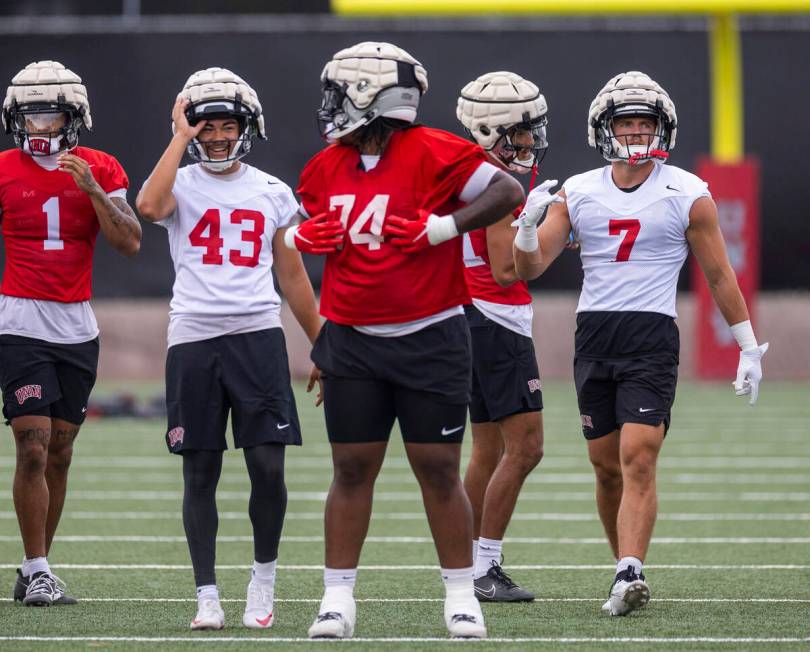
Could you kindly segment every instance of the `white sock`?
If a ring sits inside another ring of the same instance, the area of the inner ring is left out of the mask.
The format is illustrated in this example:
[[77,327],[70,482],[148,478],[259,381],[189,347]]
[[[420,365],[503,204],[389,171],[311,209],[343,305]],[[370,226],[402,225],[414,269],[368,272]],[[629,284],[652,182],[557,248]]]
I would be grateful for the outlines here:
[[321,613],[328,611],[335,611],[342,612],[342,606],[354,602],[353,591],[357,574],[357,569],[334,569],[324,567],[324,593],[319,611]]
[[261,582],[264,583],[274,584],[276,572],[276,568],[277,560],[273,560],[272,562],[261,563],[254,560],[252,571],[252,577]]
[[38,572],[45,572],[50,573],[49,565],[46,557],[37,557],[30,559],[24,558],[21,567],[21,572],[23,576],[28,577]]
[[472,561],[474,565],[477,557],[478,549],[479,542],[478,539],[473,539],[472,544]]
[[460,599],[465,600],[470,599],[475,600],[473,585],[473,567],[456,569],[441,569],[442,579],[444,583],[447,600]]
[[324,567],[324,587],[327,589],[333,587],[341,586],[348,587],[352,592],[356,581],[357,573],[357,568],[349,569],[335,569]]
[[634,557],[623,557],[617,562],[616,571],[617,575],[632,566],[635,574],[641,574],[643,562],[639,559]]
[[201,602],[205,600],[216,600],[218,603],[220,599],[217,586],[215,585],[203,585],[196,588],[198,602]]
[[492,565],[500,565],[500,561],[503,541],[499,540],[493,540],[482,537],[478,539],[478,549],[474,564],[474,578],[478,579],[486,575]]

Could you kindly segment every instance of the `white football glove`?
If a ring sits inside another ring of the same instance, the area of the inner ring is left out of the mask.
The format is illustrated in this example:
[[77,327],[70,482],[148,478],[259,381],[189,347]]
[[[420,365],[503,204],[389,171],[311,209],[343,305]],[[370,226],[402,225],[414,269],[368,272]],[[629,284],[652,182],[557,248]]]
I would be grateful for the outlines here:
[[565,200],[559,195],[552,194],[548,191],[557,184],[557,180],[546,180],[530,192],[518,219],[511,223],[513,227],[518,226],[518,231],[515,237],[515,246],[522,251],[527,252],[535,251],[538,247],[536,228],[539,222],[548,206],[554,203],[560,203]]
[[736,379],[733,384],[737,396],[751,395],[749,404],[752,406],[757,402],[759,384],[762,378],[761,359],[769,348],[769,343],[765,343],[754,348],[746,350],[740,352],[740,357],[737,372]]

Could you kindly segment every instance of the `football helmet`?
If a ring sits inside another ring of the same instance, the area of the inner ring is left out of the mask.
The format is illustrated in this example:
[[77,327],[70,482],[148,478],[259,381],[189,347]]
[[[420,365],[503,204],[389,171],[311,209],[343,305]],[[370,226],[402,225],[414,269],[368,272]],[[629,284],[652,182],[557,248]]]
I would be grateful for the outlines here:
[[337,52],[325,66],[321,74],[322,92],[321,106],[317,113],[320,135],[333,141],[348,134],[380,117],[394,118],[411,124],[415,121],[420,98],[428,89],[427,73],[422,64],[401,48],[386,42],[364,42]]
[[[535,84],[512,72],[501,71],[484,74],[464,87],[458,100],[456,114],[470,137],[487,151],[492,152],[500,142],[497,152],[498,158],[504,166],[515,172],[526,173],[539,163],[548,146],[546,131],[547,121],[547,102]],[[519,131],[530,132],[533,145],[525,146],[513,142],[514,134]],[[518,156],[519,152],[528,147],[531,156],[522,159]]]
[[[92,123],[87,91],[79,76],[57,61],[38,61],[28,65],[15,76],[7,90],[2,109],[2,123],[6,133],[12,133],[17,146],[34,156],[48,156],[77,147],[81,126],[91,131]],[[63,124],[54,127],[60,115],[65,115]],[[30,133],[29,122],[38,127],[36,133]]]
[[[675,145],[677,129],[677,118],[674,104],[665,90],[647,75],[636,70],[615,75],[597,95],[591,104],[588,119],[588,144],[597,149],[608,162],[624,160],[631,164],[637,164],[651,159],[666,160]],[[654,118],[657,124],[655,132],[647,145],[629,145],[625,136],[617,138],[613,130],[613,119],[621,116],[648,116]]]
[[223,171],[250,152],[255,138],[267,139],[262,108],[255,91],[241,78],[226,68],[213,67],[195,72],[189,77],[181,92],[181,96],[190,100],[185,112],[189,125],[194,125],[201,120],[231,118],[236,119],[239,124],[239,138],[233,142],[225,159],[213,159],[209,156],[206,148],[211,142],[204,144],[197,138],[192,139],[187,148],[190,157],[213,171]]

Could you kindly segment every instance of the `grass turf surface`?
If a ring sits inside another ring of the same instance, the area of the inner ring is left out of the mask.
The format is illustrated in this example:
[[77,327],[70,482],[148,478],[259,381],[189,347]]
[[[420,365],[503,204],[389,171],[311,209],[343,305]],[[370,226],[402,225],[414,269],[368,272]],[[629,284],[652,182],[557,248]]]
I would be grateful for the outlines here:
[[[681,384],[659,469],[660,516],[645,570],[654,595],[649,607],[625,619],[603,617],[599,610],[613,575],[612,560],[595,512],[592,475],[580,432],[573,388],[565,383],[544,386],[546,457],[527,482],[505,544],[505,567],[520,584],[538,593],[535,604],[484,606],[491,641],[470,643],[477,650],[564,649],[797,649],[810,646],[810,385],[767,383],[755,410],[734,398],[728,385]],[[0,585],[8,587],[0,606],[0,647],[11,649],[197,649],[216,646],[228,649],[320,649],[331,643],[302,640],[316,612],[321,593],[322,508],[332,471],[321,413],[307,394],[298,394],[305,445],[288,451],[287,482],[290,496],[277,582],[276,624],[266,633],[241,628],[241,613],[252,550],[247,509],[248,481],[239,450],[227,452],[218,501],[221,516],[217,571],[227,619],[225,631],[193,634],[186,629],[195,609],[193,580],[179,512],[182,488],[179,459],[165,453],[163,421],[101,420],[86,423],[77,442],[66,510],[49,560],[82,603],[72,608],[24,609],[9,600],[21,549],[10,493],[14,462],[11,437],[6,438],[0,463]],[[416,484],[395,433],[378,483],[369,541],[364,548],[357,587],[358,613],[357,641],[336,643],[344,650],[430,650],[449,644],[442,618],[443,591]]]

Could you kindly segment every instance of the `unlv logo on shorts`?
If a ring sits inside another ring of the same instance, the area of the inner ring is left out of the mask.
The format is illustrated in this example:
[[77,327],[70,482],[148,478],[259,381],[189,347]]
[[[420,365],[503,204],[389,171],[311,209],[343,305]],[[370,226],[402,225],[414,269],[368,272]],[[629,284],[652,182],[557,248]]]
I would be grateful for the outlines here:
[[184,433],[184,427],[175,427],[167,433],[167,439],[170,447],[173,447],[179,443],[183,443]]
[[532,379],[528,381],[528,386],[530,393],[534,393],[536,391],[540,391],[542,387],[540,379]]
[[583,427],[592,428],[593,428],[593,426],[592,419],[590,415],[581,415],[581,422]]
[[41,399],[42,397],[41,385],[26,385],[16,390],[15,393],[19,405],[22,405],[27,399],[32,398]]

